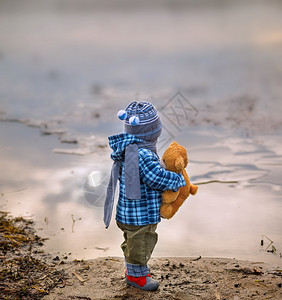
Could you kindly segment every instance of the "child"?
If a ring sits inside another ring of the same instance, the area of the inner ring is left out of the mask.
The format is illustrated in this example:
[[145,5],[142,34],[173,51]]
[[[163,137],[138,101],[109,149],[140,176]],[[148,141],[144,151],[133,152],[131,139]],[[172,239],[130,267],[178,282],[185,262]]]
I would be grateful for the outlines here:
[[157,140],[161,133],[161,122],[156,110],[152,104],[148,102],[132,102],[126,109],[118,112],[118,117],[124,121],[124,133],[109,137],[109,145],[113,151],[111,157],[114,161],[109,182],[104,209],[104,221],[107,229],[111,218],[117,181],[119,179],[120,184],[119,201],[118,199],[116,218],[117,226],[123,231],[124,241],[121,246],[125,257],[126,273],[126,280],[128,284],[143,290],[153,290],[157,289],[159,285],[158,281],[151,278],[149,273],[149,269],[147,263],[157,242],[158,236],[156,232],[157,224],[161,221],[160,214],[160,207],[162,199],[162,191],[169,190],[177,190],[186,184],[183,175],[168,171],[161,167],[156,149]]

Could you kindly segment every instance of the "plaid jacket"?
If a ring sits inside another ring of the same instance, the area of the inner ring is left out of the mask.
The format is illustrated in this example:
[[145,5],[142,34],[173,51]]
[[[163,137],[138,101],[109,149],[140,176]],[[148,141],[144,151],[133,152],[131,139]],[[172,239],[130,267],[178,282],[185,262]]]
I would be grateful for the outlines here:
[[139,159],[140,182],[141,194],[141,199],[135,200],[129,199],[125,197],[124,169],[123,154],[126,146],[139,140],[137,137],[127,133],[121,134],[109,137],[110,145],[113,150],[111,156],[113,160],[121,160],[122,162],[121,173],[119,178],[120,184],[120,189],[116,215],[116,220],[121,223],[125,224],[141,226],[142,225],[155,224],[161,221],[160,214],[160,207],[162,199],[162,191],[169,190],[176,190],[180,187],[186,185],[184,178],[181,174],[168,171],[161,167],[158,156],[148,149],[138,149]]

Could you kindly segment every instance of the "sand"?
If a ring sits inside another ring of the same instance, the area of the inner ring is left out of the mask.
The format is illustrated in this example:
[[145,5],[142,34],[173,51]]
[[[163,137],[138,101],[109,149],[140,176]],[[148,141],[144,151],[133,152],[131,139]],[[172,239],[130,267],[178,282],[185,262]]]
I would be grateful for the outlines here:
[[64,287],[58,287],[51,291],[51,293],[43,298],[44,300],[91,299],[129,299],[140,300],[148,299],[152,300],[157,299],[210,299],[282,299],[282,275],[280,267],[266,264],[262,262],[250,262],[233,259],[217,258],[154,258],[150,260],[151,273],[152,277],[158,279],[160,283],[160,287],[157,291],[151,292],[143,291],[127,285],[124,276],[124,263],[123,258],[110,257],[84,261],[77,261],[67,262],[58,266],[65,269],[67,273],[67,278]]
[[282,299],[282,266],[280,262],[273,265],[262,262],[241,261],[236,259],[196,257],[152,258],[149,263],[151,276],[160,282],[159,290],[152,292],[144,291],[127,285],[125,280],[124,259],[120,257],[102,257],[90,260],[74,260],[66,256],[53,256],[42,248],[44,240],[37,236],[34,227],[34,222],[21,217],[13,218],[5,212],[0,212],[0,289],[1,299],[47,299],[51,300],[82,299],[141,299],[217,299]]

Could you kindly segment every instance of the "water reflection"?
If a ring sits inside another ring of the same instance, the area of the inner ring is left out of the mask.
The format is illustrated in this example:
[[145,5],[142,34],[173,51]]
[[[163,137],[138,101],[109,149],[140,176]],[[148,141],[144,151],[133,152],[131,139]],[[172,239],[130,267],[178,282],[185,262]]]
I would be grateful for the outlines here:
[[[101,205],[105,179],[111,167],[111,162],[105,153],[92,155],[84,157],[55,154],[42,146],[46,138],[50,147],[55,147],[59,141],[53,136],[39,136],[39,130],[28,128],[21,124],[9,123],[2,123],[5,129],[1,134],[1,139],[7,146],[16,135],[19,144],[29,141],[34,141],[28,145],[33,149],[20,158],[21,148],[13,149],[12,155],[7,147],[1,147],[1,165],[6,165],[7,172],[0,174],[1,188],[1,209],[6,209],[15,215],[32,216],[41,235],[51,237],[46,243],[46,250],[53,254],[61,253],[73,258],[92,258],[102,255],[121,255],[120,244],[122,240],[122,235],[115,225],[113,219],[110,228],[106,230],[102,221],[103,211]],[[217,156],[214,162],[209,148],[215,147],[224,136],[218,135],[213,144],[204,151],[197,151],[203,140],[198,143],[190,136],[184,135],[191,145],[189,155],[197,159],[190,162],[187,170],[192,182],[199,181],[204,182],[213,179],[238,180],[238,183],[228,184],[217,183],[201,185],[197,196],[189,198],[172,220],[164,220],[158,225],[159,241],[155,252],[155,256],[187,256],[196,255],[234,257],[245,259],[270,261],[280,263],[280,257],[261,251],[260,240],[262,235],[267,235],[273,240],[278,252],[282,250],[281,221],[281,196],[279,191],[273,190],[269,184],[265,184],[264,179],[271,175],[271,170],[256,166],[255,162],[260,161],[255,151],[256,160],[252,159],[252,154],[245,152],[254,164],[225,164],[226,156],[234,157],[233,148],[222,147],[222,160]],[[34,164],[34,158],[40,154],[44,159],[44,164]],[[277,166],[274,176],[281,175],[281,166]],[[259,152],[263,158],[271,149]],[[245,138],[237,136],[235,140],[243,142]],[[216,146],[217,152],[220,155],[220,148]],[[36,143],[37,138],[43,142]],[[202,140],[206,139],[203,133]]]

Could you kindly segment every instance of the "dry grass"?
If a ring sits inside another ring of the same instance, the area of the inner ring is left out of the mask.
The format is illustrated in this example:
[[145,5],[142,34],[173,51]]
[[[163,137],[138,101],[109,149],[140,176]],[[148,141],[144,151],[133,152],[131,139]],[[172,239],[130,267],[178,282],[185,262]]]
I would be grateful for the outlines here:
[[0,291],[2,299],[39,299],[50,292],[51,289],[59,285],[64,286],[64,280],[65,274],[63,270],[57,270],[55,265],[50,265],[43,260],[34,257],[33,253],[39,252],[35,249],[43,245],[44,240],[35,234],[33,227],[33,221],[25,219],[21,217],[13,218],[5,212],[0,212],[0,260],[1,264],[0,271]]

